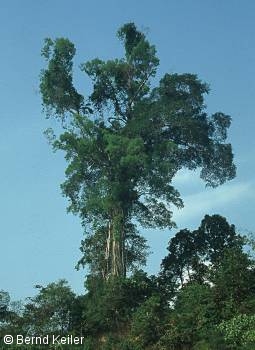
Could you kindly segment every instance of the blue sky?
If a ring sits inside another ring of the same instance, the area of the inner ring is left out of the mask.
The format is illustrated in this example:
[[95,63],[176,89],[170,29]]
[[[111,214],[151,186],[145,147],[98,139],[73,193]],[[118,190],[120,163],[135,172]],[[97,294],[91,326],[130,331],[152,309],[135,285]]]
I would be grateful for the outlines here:
[[[180,191],[185,203],[184,210],[175,210],[175,220],[180,228],[196,228],[205,214],[219,213],[224,216],[240,230],[255,231],[254,214],[255,192],[254,188],[255,158],[254,118],[255,90],[255,28],[254,24],[255,2],[231,0],[195,0],[124,1],[44,0],[1,0],[0,5],[0,37],[1,47],[0,64],[1,68],[0,83],[1,109],[0,147],[1,161],[0,183],[1,241],[0,268],[0,289],[8,290],[14,300],[34,295],[34,284],[45,284],[65,277],[77,293],[82,293],[85,271],[75,272],[74,267],[79,257],[79,247],[83,234],[78,218],[66,214],[66,199],[61,196],[59,185],[64,179],[65,161],[61,153],[53,154],[42,132],[55,122],[46,121],[42,112],[39,90],[39,74],[44,65],[40,52],[45,37],[68,37],[77,47],[75,79],[81,93],[89,94],[90,82],[78,69],[79,64],[95,57],[106,59],[122,55],[122,48],[115,35],[117,30],[122,24],[132,21],[147,32],[150,41],[155,44],[160,58],[159,78],[166,72],[195,73],[210,85],[211,91],[206,101],[209,112],[222,111],[233,118],[229,139],[233,146],[237,168],[236,179],[216,189],[206,189],[196,173],[182,172],[175,178],[175,184]],[[147,271],[155,274],[166,251],[166,245],[173,232],[151,230],[144,232],[149,241],[152,253],[149,257]]]

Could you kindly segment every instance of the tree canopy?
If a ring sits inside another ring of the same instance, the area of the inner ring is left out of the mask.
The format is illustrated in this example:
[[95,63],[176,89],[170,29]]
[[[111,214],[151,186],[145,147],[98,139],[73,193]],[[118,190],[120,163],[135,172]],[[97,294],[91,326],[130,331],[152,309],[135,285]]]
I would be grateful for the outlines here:
[[[124,276],[131,267],[144,261],[146,244],[135,228],[137,223],[143,227],[160,228],[170,228],[174,226],[172,218],[172,205],[182,208],[183,202],[177,189],[172,186],[172,179],[180,169],[200,169],[200,175],[207,185],[215,187],[235,177],[235,169],[231,145],[225,141],[232,117],[220,112],[211,115],[207,115],[204,97],[209,91],[209,87],[194,74],[166,74],[160,79],[158,87],[152,84],[159,62],[154,45],[150,44],[144,33],[138,30],[134,23],[127,23],[120,28],[117,35],[124,47],[124,57],[105,61],[96,58],[81,65],[81,71],[91,79],[93,86],[91,94],[83,97],[73,85],[73,58],[76,52],[73,44],[66,38],[46,39],[42,53],[48,65],[42,72],[40,87],[43,103],[48,115],[60,119],[64,125],[63,133],[57,136],[50,132],[54,149],[64,150],[67,160],[66,179],[62,186],[63,193],[69,200],[68,210],[80,216],[89,236],[82,243],[82,251],[86,254],[80,263],[88,263],[94,273],[107,279],[111,276]],[[92,263],[89,254],[96,251],[97,262]]]

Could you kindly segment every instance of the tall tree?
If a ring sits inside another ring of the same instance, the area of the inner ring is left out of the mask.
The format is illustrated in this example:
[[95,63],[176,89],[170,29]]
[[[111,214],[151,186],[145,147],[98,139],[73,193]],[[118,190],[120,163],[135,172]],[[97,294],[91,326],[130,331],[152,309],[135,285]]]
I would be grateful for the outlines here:
[[[171,184],[173,178],[181,168],[201,169],[201,177],[208,186],[217,186],[234,177],[235,169],[231,145],[226,143],[227,129],[230,125],[231,117],[220,112],[208,116],[205,110],[204,96],[209,90],[208,85],[202,82],[193,74],[166,74],[160,81],[158,87],[151,87],[151,79],[155,76],[159,60],[156,55],[156,49],[136,27],[132,22],[121,27],[117,37],[122,41],[125,53],[123,58],[105,61],[97,59],[84,63],[81,68],[93,81],[93,92],[86,98],[77,92],[73,84],[72,75],[73,58],[75,53],[74,45],[67,39],[46,40],[42,53],[48,64],[46,69],[42,71],[40,87],[44,106],[49,114],[63,121],[64,131],[59,137],[52,136],[53,147],[65,151],[67,160],[66,179],[62,186],[63,193],[70,201],[69,210],[80,215],[89,235],[97,235],[98,239],[84,240],[83,251],[98,250],[98,256],[102,257],[96,272],[105,278],[112,276],[125,276],[128,269],[141,258],[141,254],[129,241],[138,240],[134,222],[140,223],[143,227],[164,228],[173,226],[171,206],[183,207],[183,203],[178,192]],[[141,237],[138,244],[144,244]]]

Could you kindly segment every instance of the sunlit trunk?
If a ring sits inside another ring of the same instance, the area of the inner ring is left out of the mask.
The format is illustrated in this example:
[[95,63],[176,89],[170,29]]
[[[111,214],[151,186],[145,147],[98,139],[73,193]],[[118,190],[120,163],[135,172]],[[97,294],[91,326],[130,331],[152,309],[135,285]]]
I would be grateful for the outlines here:
[[111,219],[108,224],[108,229],[105,250],[105,265],[104,278],[107,279],[111,276],[120,277],[125,277],[126,275],[125,240],[125,236],[124,227],[123,223],[115,222]]

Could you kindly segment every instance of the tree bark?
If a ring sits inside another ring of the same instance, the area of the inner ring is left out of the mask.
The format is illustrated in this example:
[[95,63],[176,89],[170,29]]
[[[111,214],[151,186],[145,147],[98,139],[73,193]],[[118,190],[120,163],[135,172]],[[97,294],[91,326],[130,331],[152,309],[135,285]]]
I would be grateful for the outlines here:
[[108,225],[108,231],[106,240],[105,253],[105,272],[103,278],[107,279],[111,276],[120,277],[126,277],[126,262],[125,239],[125,230],[122,218],[119,222],[113,219],[110,219]]

